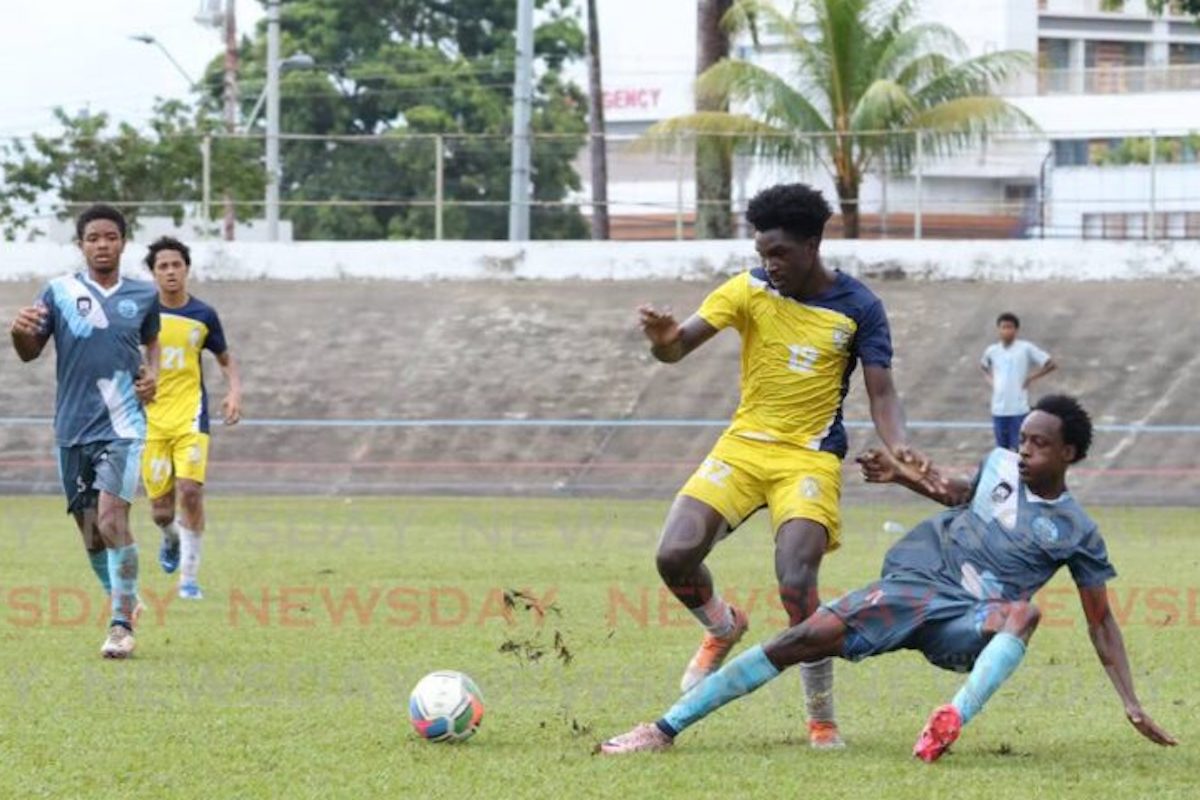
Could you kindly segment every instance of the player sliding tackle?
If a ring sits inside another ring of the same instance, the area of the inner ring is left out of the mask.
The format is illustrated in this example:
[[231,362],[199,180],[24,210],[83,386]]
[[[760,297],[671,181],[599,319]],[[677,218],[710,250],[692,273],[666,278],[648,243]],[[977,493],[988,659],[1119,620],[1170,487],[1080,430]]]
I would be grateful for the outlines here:
[[918,649],[934,666],[971,673],[951,702],[934,710],[914,747],[914,755],[930,763],[942,755],[1020,663],[1040,618],[1030,599],[1065,563],[1078,587],[1091,641],[1124,706],[1126,716],[1142,735],[1159,745],[1174,745],[1176,740],[1144,712],[1136,694],[1121,633],[1109,606],[1105,583],[1116,575],[1096,526],[1066,489],[1067,467],[1085,458],[1092,438],[1091,420],[1075,399],[1060,395],[1044,397],[1021,426],[1019,451],[992,450],[972,483],[941,477],[933,468],[916,481],[884,450],[870,450],[858,459],[868,482],[896,482],[953,508],[921,522],[887,552],[879,580],[825,605],[805,621],[740,655],[687,693],[654,724],[645,724],[601,744],[600,752],[611,754],[666,749],[678,734],[728,702],[753,691],[793,665],[835,655],[853,661],[900,649]]

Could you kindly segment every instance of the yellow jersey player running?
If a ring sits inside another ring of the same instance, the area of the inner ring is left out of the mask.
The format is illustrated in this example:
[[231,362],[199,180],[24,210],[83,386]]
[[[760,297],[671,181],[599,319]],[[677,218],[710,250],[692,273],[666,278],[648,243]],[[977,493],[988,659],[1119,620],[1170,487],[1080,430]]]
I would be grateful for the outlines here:
[[[704,562],[714,545],[761,507],[768,507],[775,539],[775,565],[780,595],[792,626],[801,623],[818,607],[818,570],[824,553],[839,547],[841,463],[848,447],[841,409],[856,362],[861,361],[875,429],[898,463],[923,464],[925,459],[906,445],[904,415],[891,375],[892,344],[882,302],[858,280],[824,266],[818,251],[831,210],[821,193],[801,183],[766,188],[749,203],[746,217],[755,230],[755,245],[763,266],[733,277],[709,295],[698,312],[679,325],[669,313],[646,305],[639,309],[642,328],[658,361],[677,362],[724,328],[735,328],[741,336],[741,400],[730,426],[676,498],[665,523],[656,556],[658,572],[668,587],[707,630],[701,645],[684,672],[680,687],[685,693],[718,668],[749,627],[745,614],[722,599]],[[833,712],[831,659],[801,665],[811,745],[819,750],[843,746]]]
[[[229,388],[221,406],[225,425],[237,424],[241,414],[241,382],[237,365],[227,346],[219,317],[212,307],[187,293],[187,281],[191,263],[189,247],[172,237],[161,237],[150,245],[145,261],[158,288],[162,322],[160,337],[162,352],[158,390],[155,401],[148,407],[148,435],[142,462],[143,480],[152,505],[153,519],[164,534],[158,561],[168,575],[180,569],[179,596],[186,599],[202,599],[197,580],[205,520],[203,491],[209,448],[209,426],[208,403],[203,378],[201,351],[207,349],[215,355]],[[177,521],[175,510],[178,497],[181,514]]]

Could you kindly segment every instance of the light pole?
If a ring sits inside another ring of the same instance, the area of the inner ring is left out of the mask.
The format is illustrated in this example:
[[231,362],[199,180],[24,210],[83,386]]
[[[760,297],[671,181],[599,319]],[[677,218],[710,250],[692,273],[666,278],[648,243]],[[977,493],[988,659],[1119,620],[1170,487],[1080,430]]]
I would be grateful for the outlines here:
[[[315,61],[312,56],[304,53],[298,53],[279,61],[279,70],[281,75],[292,71],[314,69]],[[265,87],[261,92],[243,124],[242,133],[248,134],[262,109],[267,98],[267,91]]]
[[532,69],[534,34],[533,27],[533,0],[517,0],[517,45],[513,105],[512,150],[509,217],[509,241],[527,241],[530,235],[531,125],[533,91],[532,80]]
[[280,165],[279,148],[279,70],[280,33],[279,0],[269,0],[267,6],[268,17],[266,106],[266,174],[265,211],[269,242],[278,241]]
[[131,40],[155,46],[161,51],[183,78],[187,81],[190,89],[195,90],[197,87],[197,83],[186,70],[157,38],[149,34],[144,33],[130,36]]

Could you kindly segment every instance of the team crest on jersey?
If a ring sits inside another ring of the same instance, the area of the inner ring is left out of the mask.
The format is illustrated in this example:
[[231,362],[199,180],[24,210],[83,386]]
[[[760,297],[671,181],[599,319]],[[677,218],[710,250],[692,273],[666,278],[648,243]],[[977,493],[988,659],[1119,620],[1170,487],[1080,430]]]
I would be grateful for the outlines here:
[[93,302],[91,297],[83,296],[76,298],[76,312],[82,317],[87,317],[91,311]]
[[132,319],[137,316],[138,309],[137,302],[127,298],[120,301],[118,305],[118,312],[124,319]]
[[832,336],[834,347],[839,350],[844,350],[848,345],[852,334],[850,328],[844,325],[838,325],[834,328]]
[[200,328],[192,328],[188,337],[190,346],[193,348],[199,348],[202,335]]
[[1048,543],[1055,543],[1059,540],[1060,532],[1056,523],[1052,520],[1046,517],[1037,517],[1032,524],[1032,530],[1039,540]]

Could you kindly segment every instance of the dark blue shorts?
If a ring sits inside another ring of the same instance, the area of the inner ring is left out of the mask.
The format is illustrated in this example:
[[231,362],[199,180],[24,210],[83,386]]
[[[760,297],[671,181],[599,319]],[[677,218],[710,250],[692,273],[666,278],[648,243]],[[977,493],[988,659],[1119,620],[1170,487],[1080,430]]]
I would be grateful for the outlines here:
[[1026,414],[1011,416],[993,416],[993,430],[997,447],[1017,451],[1019,444],[1019,433]]
[[919,650],[933,665],[953,671],[969,671],[988,639],[981,630],[994,601],[980,600],[958,587],[919,576],[895,574],[827,603],[826,608],[839,617],[848,628],[844,641],[842,657],[852,661],[903,649]]
[[73,513],[97,506],[99,492],[103,491],[131,503],[136,495],[144,442],[140,440],[112,440],[59,448],[58,464],[60,477],[67,500],[67,512]]

